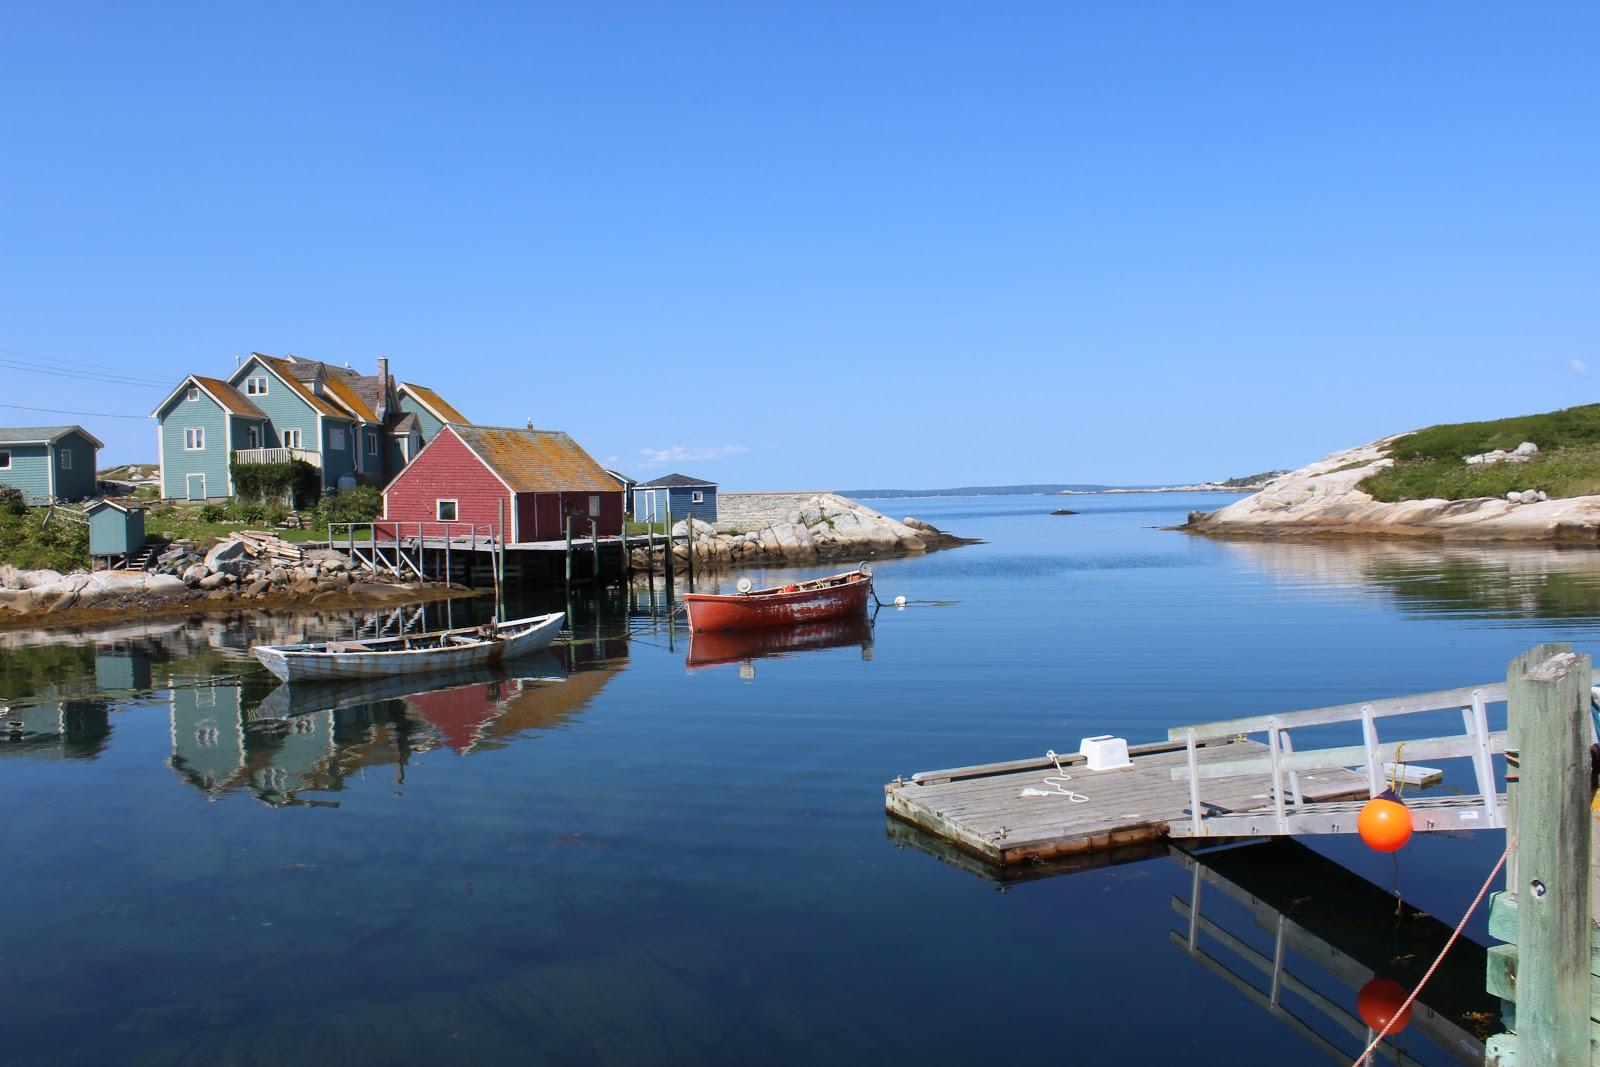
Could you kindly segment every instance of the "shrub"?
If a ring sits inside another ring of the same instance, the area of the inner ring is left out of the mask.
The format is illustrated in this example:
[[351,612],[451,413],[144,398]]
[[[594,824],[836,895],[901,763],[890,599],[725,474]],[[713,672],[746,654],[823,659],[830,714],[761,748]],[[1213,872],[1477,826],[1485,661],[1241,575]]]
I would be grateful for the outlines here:
[[316,468],[303,460],[296,459],[284,463],[248,464],[234,463],[231,467],[237,497],[257,501],[279,501],[301,506],[315,500],[320,490],[320,474]]
[[14,517],[20,517],[26,515],[27,507],[22,493],[19,489],[9,486],[0,486],[0,513]]
[[227,504],[222,503],[212,503],[201,506],[199,513],[200,521],[211,523],[216,523],[224,521],[229,517]]
[[382,492],[371,486],[358,486],[335,495],[324,497],[317,506],[315,514],[315,524],[318,529],[326,529],[330,523],[359,522],[372,521],[381,515],[383,507]]

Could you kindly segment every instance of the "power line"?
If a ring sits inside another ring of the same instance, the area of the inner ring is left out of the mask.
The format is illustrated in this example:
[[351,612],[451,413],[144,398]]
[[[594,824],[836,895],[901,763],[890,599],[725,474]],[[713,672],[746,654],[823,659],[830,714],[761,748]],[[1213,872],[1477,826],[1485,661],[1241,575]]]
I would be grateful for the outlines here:
[[171,383],[160,382],[154,379],[115,375],[107,373],[94,373],[32,366],[0,358],[0,367],[37,374],[145,388],[164,388]]
[[126,375],[126,371],[118,366],[60,357],[41,357],[34,354],[15,350],[0,348],[0,355],[18,358],[47,366],[52,366],[56,364],[67,364],[94,370],[107,370]]
[[146,419],[148,416],[93,412],[73,411],[69,410],[27,406],[7,403],[0,403],[0,407],[22,410],[89,417],[134,419]]

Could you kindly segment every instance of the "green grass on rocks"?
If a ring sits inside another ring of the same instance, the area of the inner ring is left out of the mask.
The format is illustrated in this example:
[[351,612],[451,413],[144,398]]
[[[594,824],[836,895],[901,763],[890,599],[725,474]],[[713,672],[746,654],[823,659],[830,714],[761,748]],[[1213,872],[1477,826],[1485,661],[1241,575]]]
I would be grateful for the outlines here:
[[[1600,494],[1600,403],[1546,413],[1493,420],[1433,426],[1399,438],[1388,449],[1395,466],[1363,480],[1359,487],[1378,500],[1388,502],[1421,499],[1455,500],[1502,496],[1513,490],[1543,489],[1551,498]],[[1541,451],[1538,457],[1526,463],[1466,464],[1464,457],[1497,449],[1510,451],[1526,440],[1536,443]]]

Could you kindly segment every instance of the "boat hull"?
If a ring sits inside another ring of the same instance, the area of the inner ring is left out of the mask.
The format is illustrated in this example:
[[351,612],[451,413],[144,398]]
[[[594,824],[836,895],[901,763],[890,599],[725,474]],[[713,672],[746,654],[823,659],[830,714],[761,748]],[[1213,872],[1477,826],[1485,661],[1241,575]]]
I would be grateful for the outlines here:
[[449,647],[363,651],[329,651],[310,646],[257,646],[252,650],[260,662],[277,677],[286,682],[323,681],[404,674],[448,672],[495,667],[518,656],[547,648],[558,634],[565,615],[560,613],[525,621],[533,624],[518,631],[515,624],[503,624],[503,629],[515,631],[502,639]]
[[697,633],[788,626],[856,615],[865,613],[872,588],[871,577],[820,588],[801,588],[793,592],[778,591],[739,595],[685,594],[684,599],[691,633]]

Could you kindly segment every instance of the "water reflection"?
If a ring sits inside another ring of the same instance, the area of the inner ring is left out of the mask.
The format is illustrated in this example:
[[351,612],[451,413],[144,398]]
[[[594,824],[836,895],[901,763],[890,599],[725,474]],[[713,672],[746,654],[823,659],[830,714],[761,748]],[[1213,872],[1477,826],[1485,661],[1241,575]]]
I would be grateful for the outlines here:
[[1222,543],[1227,551],[1283,583],[1322,590],[1337,589],[1379,593],[1407,614],[1455,616],[1545,626],[1561,622],[1589,624],[1600,618],[1600,554],[1592,549],[1502,545],[1448,545],[1387,542],[1328,542],[1306,543],[1231,541]]
[[753,630],[691,634],[686,664],[691,669],[735,663],[749,664],[756,659],[787,656],[805,652],[854,646],[859,647],[861,659],[872,660],[874,651],[872,622],[866,615],[852,618],[828,620],[792,626]]

